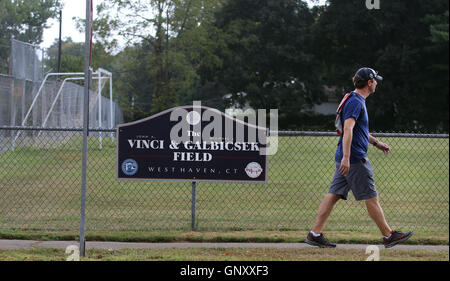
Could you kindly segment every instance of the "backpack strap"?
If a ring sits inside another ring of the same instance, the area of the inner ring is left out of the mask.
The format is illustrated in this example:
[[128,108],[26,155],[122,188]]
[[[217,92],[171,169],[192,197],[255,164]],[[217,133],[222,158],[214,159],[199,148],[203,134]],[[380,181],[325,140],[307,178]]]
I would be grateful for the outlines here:
[[[344,127],[341,115],[343,108],[348,99],[352,96],[352,93],[350,92],[345,95],[341,101],[336,111],[336,117],[335,124],[336,130],[339,135],[343,136],[343,127]],[[361,110],[360,117],[361,115],[361,114],[364,110],[363,106],[361,106]]]
[[345,104],[345,103],[351,95],[351,93],[347,93],[343,98],[340,103],[337,109],[336,114],[340,114]]

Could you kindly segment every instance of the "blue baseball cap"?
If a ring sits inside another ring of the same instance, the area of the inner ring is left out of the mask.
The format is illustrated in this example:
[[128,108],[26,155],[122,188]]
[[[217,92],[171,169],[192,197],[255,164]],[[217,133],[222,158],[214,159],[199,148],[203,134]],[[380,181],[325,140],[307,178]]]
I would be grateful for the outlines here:
[[371,68],[365,67],[364,68],[360,68],[356,73],[355,76],[359,76],[362,80],[367,81],[372,79],[376,79],[378,81],[382,81],[383,79],[383,77],[377,74],[379,73]]

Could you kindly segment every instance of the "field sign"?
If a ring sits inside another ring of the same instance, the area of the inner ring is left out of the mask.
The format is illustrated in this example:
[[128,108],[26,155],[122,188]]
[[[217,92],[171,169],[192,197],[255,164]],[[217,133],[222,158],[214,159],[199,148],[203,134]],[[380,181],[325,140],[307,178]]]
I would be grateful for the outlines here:
[[267,182],[267,157],[264,152],[267,142],[267,129],[250,124],[208,107],[192,105],[188,106],[172,108],[144,119],[130,123],[119,125],[117,129],[117,148],[116,175],[117,179],[139,180],[204,181]]

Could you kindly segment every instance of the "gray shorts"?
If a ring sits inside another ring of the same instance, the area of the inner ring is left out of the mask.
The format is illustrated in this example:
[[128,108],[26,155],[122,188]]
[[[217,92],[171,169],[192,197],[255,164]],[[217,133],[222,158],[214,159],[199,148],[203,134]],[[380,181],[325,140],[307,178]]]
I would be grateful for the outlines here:
[[356,200],[366,200],[374,197],[378,195],[378,194],[375,188],[375,183],[374,183],[372,166],[368,158],[366,157],[361,160],[361,162],[350,164],[349,172],[347,176],[342,176],[339,172],[340,163],[336,163],[336,168],[329,191],[327,192],[334,194],[341,195],[342,199],[347,200],[348,196],[349,190],[351,190]]

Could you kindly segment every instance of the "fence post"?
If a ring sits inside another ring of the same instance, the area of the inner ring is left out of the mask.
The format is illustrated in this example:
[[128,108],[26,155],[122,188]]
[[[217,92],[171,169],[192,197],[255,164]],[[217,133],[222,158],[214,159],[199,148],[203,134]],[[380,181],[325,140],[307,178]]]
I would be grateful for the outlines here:
[[[102,79],[101,71],[99,70],[97,70],[98,74],[98,83],[97,87],[98,91],[98,127],[101,128],[102,128],[102,97],[101,93],[102,89],[101,83]],[[102,134],[103,133],[99,132],[99,149],[102,150]]]
[[90,68],[90,44],[91,36],[90,38],[91,30],[91,0],[86,0],[86,17],[85,46],[84,69],[85,76],[84,85],[84,95],[83,118],[83,137],[82,160],[82,176],[81,199],[80,233],[80,252],[81,256],[85,257],[85,223],[86,201],[86,182],[87,150],[88,142],[87,135],[88,137],[89,107],[89,94],[91,73]]
[[[113,123],[113,106],[112,89],[112,73],[109,77],[109,86],[110,104],[110,129],[112,129],[114,127],[115,119]],[[113,133],[111,133],[110,136],[111,141],[113,144]],[[115,114],[114,115],[115,117]]]
[[[10,100],[9,104],[10,110],[10,117],[9,115],[10,121],[10,126],[15,126],[16,113],[15,98],[14,91],[15,93],[15,83],[14,78],[11,78],[10,83]],[[10,132],[11,138],[11,151],[14,151],[15,149],[15,143],[14,132],[12,131]]]
[[191,229],[194,230],[196,229],[196,187],[197,183],[195,181],[193,182],[192,183],[192,193],[191,210]]

